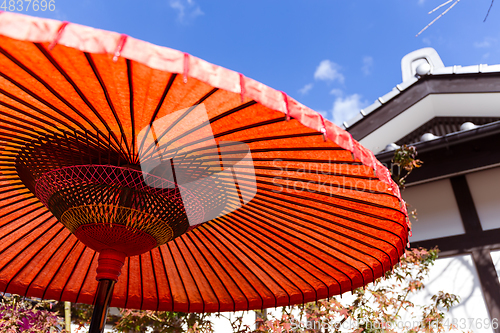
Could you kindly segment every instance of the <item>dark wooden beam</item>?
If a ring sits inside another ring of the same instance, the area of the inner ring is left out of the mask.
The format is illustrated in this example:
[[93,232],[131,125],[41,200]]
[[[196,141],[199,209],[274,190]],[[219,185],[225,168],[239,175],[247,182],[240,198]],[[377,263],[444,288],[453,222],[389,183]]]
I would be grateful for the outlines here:
[[[406,185],[410,187],[412,183],[424,182],[447,177],[450,175],[465,173],[472,170],[500,164],[500,132],[493,131],[490,135],[472,138],[468,141],[463,141],[458,143],[450,142],[446,145],[441,145],[436,147],[432,147],[439,140],[435,140],[416,145],[418,154],[418,158],[424,162],[422,167],[414,170],[406,180]],[[394,152],[378,153],[377,157],[384,165],[391,166],[391,160]]]
[[486,248],[490,250],[496,250],[500,249],[500,228],[498,229],[489,230],[473,234],[464,234],[439,238],[426,240],[415,242],[411,242],[411,247],[415,248],[417,247],[432,248],[437,246],[440,251],[439,257],[447,257],[464,254],[469,254],[478,249]]
[[479,233],[483,231],[474,203],[465,175],[459,175],[461,176],[451,177],[450,180],[456,201],[457,203],[464,228],[467,234]]
[[[495,267],[488,249],[482,249],[474,250],[472,253],[472,257],[479,277],[485,301],[489,314],[491,320],[496,319],[495,321],[500,320],[500,282],[497,275]],[[498,326],[496,329],[492,328],[495,333],[500,333],[500,329]]]

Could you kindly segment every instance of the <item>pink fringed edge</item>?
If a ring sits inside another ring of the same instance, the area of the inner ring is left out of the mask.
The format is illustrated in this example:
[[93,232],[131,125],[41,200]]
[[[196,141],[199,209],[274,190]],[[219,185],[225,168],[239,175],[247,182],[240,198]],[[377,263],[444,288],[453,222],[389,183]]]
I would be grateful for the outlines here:
[[387,169],[374,157],[373,153],[354,140],[349,133],[331,122],[323,119],[320,114],[301,104],[289,96],[284,100],[283,93],[231,70],[223,68],[177,50],[159,46],[127,36],[125,45],[123,35],[76,24],[64,24],[64,34],[58,34],[62,22],[54,20],[39,18],[5,11],[0,17],[0,35],[20,40],[52,43],[56,39],[58,44],[92,53],[107,53],[113,55],[120,49],[120,56],[143,64],[155,69],[184,75],[184,81],[189,76],[218,88],[239,94],[245,98],[252,99],[271,109],[282,112],[289,117],[294,118],[305,126],[322,133],[329,139],[337,144],[342,148],[352,152],[355,159],[374,170],[377,177],[390,188],[392,192],[401,202],[401,212],[406,216],[408,228],[410,229],[406,207],[400,193],[398,186],[393,182]]

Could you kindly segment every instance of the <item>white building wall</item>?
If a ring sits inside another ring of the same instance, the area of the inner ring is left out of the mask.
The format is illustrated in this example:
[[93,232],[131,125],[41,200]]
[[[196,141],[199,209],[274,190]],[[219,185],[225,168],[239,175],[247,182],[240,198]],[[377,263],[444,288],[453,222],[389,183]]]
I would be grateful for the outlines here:
[[500,228],[500,167],[490,169],[468,174],[466,177],[483,230],[487,230]]
[[422,304],[430,304],[432,295],[436,294],[440,291],[454,294],[460,297],[460,304],[452,308],[447,315],[450,319],[450,324],[453,320],[459,329],[459,331],[471,331],[475,333],[492,333],[491,323],[484,299],[478,275],[471,256],[469,255],[465,255],[447,258],[438,259],[433,267],[431,268],[428,280],[425,282],[426,288],[411,298],[411,301]]
[[445,179],[419,185],[408,187],[403,191],[402,195],[404,199],[410,206],[409,211],[416,208],[418,221],[412,220],[412,236],[409,243],[423,240],[443,237],[465,233],[459,211],[449,179]]

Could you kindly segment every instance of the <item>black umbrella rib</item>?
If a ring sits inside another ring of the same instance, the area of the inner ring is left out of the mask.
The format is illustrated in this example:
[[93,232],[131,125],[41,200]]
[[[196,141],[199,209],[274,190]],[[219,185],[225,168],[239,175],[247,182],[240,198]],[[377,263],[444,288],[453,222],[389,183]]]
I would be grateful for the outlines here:
[[[177,238],[169,244],[175,247],[180,255],[181,259],[186,267],[189,274],[196,287],[196,289],[203,304],[203,308],[202,312],[205,312],[205,305],[206,301],[204,298],[199,286],[198,287],[197,279],[194,278],[193,274],[189,265],[185,259],[183,253],[178,244],[181,238]],[[191,311],[191,304],[188,300],[188,311]],[[186,291],[186,295],[189,301],[189,296],[187,292],[187,288]],[[179,272],[179,276],[181,276],[180,271]],[[183,284],[184,288],[185,288],[184,282]],[[177,265],[176,263],[176,267],[177,269]]]
[[[303,228],[313,232],[316,231],[307,224],[313,224],[323,229],[326,229],[331,232],[337,235],[355,242],[377,250],[377,248],[362,241],[358,240],[353,237],[336,230],[326,227],[305,219],[293,213],[289,212],[285,212],[279,209],[275,209],[275,211],[291,216],[302,222],[303,223],[299,225]],[[322,234],[333,242],[340,244],[348,248],[365,256],[371,257],[375,260],[378,261],[383,269],[383,264],[379,259],[368,253],[351,245],[333,237]],[[268,214],[274,217],[273,219],[277,224],[279,218],[282,218],[288,222],[292,224],[297,223],[288,218],[284,218],[280,216],[271,210],[263,209],[256,209],[253,204],[247,209],[255,214],[259,214],[260,211],[264,211]],[[374,273],[372,267],[363,261],[341,250],[337,249],[337,251],[354,260],[362,262],[364,264],[372,270],[373,280],[375,280]],[[322,243],[327,246],[329,245],[312,235],[308,235],[313,239],[318,242]],[[285,228],[293,230],[297,232],[301,232],[297,228],[289,226]],[[388,254],[382,251],[385,255]]]
[[[261,299],[262,309],[264,308],[264,298],[259,292],[256,287],[252,284],[244,273],[237,269],[233,262],[219,249],[223,247],[233,255],[234,260],[241,262],[240,258],[235,257],[233,252],[224,245],[220,240],[220,238],[213,234],[211,231],[212,228],[217,225],[213,220],[207,223],[211,226],[200,229],[200,233],[203,234],[204,239],[205,237],[205,242],[210,243],[214,249],[216,249],[220,255],[225,258],[226,262],[246,281],[247,285],[251,287],[254,291]],[[269,292],[272,296],[276,297],[268,287],[250,270],[248,270],[248,273],[253,275],[255,279],[260,281]],[[220,247],[217,245],[211,239],[215,239],[220,242]],[[228,272],[223,265],[221,265],[231,278],[234,282],[235,280]],[[249,305],[249,299],[243,291],[242,293],[246,299]],[[211,237],[207,237],[204,232],[209,233]],[[242,263],[242,265],[248,269],[248,267]],[[215,259],[218,257],[214,255]],[[242,289],[238,286],[240,290]]]
[[[41,231],[39,235],[31,242],[17,252],[18,255],[34,244],[36,244],[39,239],[55,226],[58,225],[58,221],[56,219],[53,224],[47,227],[46,229]],[[18,258],[15,255],[13,258],[6,263],[3,264],[0,268],[2,271],[14,261]],[[35,231],[39,231],[41,229],[37,228],[33,228],[33,229],[28,230],[28,232],[23,235],[25,237]],[[12,281],[19,273],[19,270],[9,281],[4,289],[6,291],[8,287]],[[49,221],[52,217],[47,218],[39,224],[43,224]],[[10,248],[10,246],[3,249],[5,250],[0,251],[0,255],[2,255],[6,250]],[[26,266],[29,262],[29,261],[25,264]]]
[[36,132],[28,132],[19,130],[17,127],[15,128],[0,125],[0,129],[3,130],[10,132],[16,133],[15,137],[6,132],[2,133],[4,136],[11,137],[19,139],[24,139],[33,140],[37,138],[38,138],[38,136]]
[[77,295],[75,303],[77,303],[84,285],[86,284],[88,275],[90,271],[92,264],[96,256],[96,253],[98,253],[90,249],[88,250],[93,252],[92,260],[91,258],[90,263],[88,266],[87,271],[81,284],[78,292]]
[[152,272],[153,270],[153,276],[155,281],[156,295],[157,295],[156,300],[157,305],[156,306],[156,311],[159,311],[160,300],[160,296],[159,292],[157,279],[155,267],[154,258],[152,254],[152,251],[149,251],[150,258],[151,262]]
[[[267,238],[269,241],[268,245],[272,248],[272,251],[264,248],[259,248],[265,252],[276,260],[280,262],[283,266],[287,267],[288,265],[274,255],[273,251],[279,252],[282,257],[287,259],[292,262],[303,270],[306,274],[310,274],[320,282],[326,287],[328,294],[330,291],[330,287],[319,277],[314,273],[309,271],[305,271],[304,267],[295,261],[293,257],[288,257],[280,251],[280,248],[276,246],[273,240],[261,232],[257,231],[254,227],[251,226],[245,221],[240,220],[242,219],[231,216],[229,217],[220,217],[229,223],[234,223],[247,233],[249,229],[257,232],[260,237]],[[334,280],[340,285],[340,284],[335,278],[325,271],[320,267],[314,267],[333,280]],[[316,289],[297,273],[295,273],[300,279],[310,286],[312,290],[314,290],[316,294],[316,298],[318,297]],[[309,261],[298,253],[293,253],[298,257],[307,262]]]
[[[392,233],[391,231],[377,227],[349,217],[331,212],[314,206],[301,203],[287,199],[285,197],[291,197],[300,199],[307,200],[308,198],[302,196],[289,194],[283,195],[280,197],[276,197],[270,194],[271,193],[276,194],[276,192],[266,189],[263,191],[269,193],[267,194],[260,192],[261,188],[260,187],[257,195],[273,199],[279,202],[283,201],[291,204],[301,206],[308,209],[317,210],[340,218],[349,220],[358,224],[361,224],[366,226],[372,228],[385,231]],[[370,217],[375,219],[394,223],[400,226],[404,227],[405,226],[396,221],[376,215],[365,213],[361,211],[324,201],[314,200],[310,200],[310,201],[319,203],[335,208],[352,212],[358,214]],[[393,233],[394,237],[398,235]],[[265,202],[265,200],[261,199],[262,200]]]
[[[382,205],[369,201],[351,198],[346,196],[319,191],[315,191],[315,193],[325,196],[333,197],[340,200],[355,202],[359,204],[363,204],[380,208],[392,210],[399,212],[400,211],[391,207]],[[382,192],[373,191],[367,190],[354,189],[351,187],[343,187],[346,189],[366,193],[372,193],[376,195],[386,195],[390,196],[392,195]],[[256,179],[256,183],[265,185],[276,186],[276,183],[263,180],[259,179]],[[311,182],[314,184],[318,183],[308,179],[299,178],[287,177],[288,180],[304,181]],[[220,179],[226,179],[230,181],[234,178],[228,176],[221,176]],[[342,185],[333,185],[329,184],[329,187],[334,188],[342,188]],[[258,174],[255,175],[264,178],[275,178],[267,175],[261,176]],[[278,185],[284,185],[283,183]]]
[[[109,94],[109,92],[104,82],[90,53],[84,52],[84,54],[94,74],[100,85],[105,97],[109,107],[119,127],[120,131],[122,137],[129,155],[131,157],[131,151],[128,145],[127,137],[125,133],[121,122],[116,112],[116,110]],[[108,131],[110,131],[110,134],[114,136],[110,129],[107,127]]]
[[[309,226],[311,224],[343,237],[351,240],[355,242],[380,251],[389,257],[389,261],[391,262],[391,257],[385,252],[368,243],[355,238],[344,233],[336,230],[327,226],[319,224],[313,220],[306,220],[303,218],[292,212],[288,212],[274,207],[272,208],[263,203],[261,203],[259,207],[263,207],[269,214],[278,217],[278,215],[271,212],[279,212],[285,215],[292,216],[301,221],[304,222],[301,226],[312,231],[314,230]],[[330,220],[329,223],[341,228],[346,229],[372,239],[386,243],[394,248],[394,245],[389,242],[378,237],[372,235],[368,233],[360,231],[354,228],[346,226],[343,224],[336,222]],[[312,218],[318,218],[314,214],[303,211],[301,211],[302,214],[310,216]],[[255,206],[251,201],[248,205],[250,207]],[[352,219],[344,218],[351,221],[356,223],[356,220]],[[346,246],[350,247],[350,246],[342,242],[337,241]],[[380,231],[385,231],[385,229],[375,228]],[[371,256],[372,255],[362,252],[363,254]],[[359,249],[352,248],[356,251]],[[398,250],[395,248],[396,252]]]
[[[75,245],[82,244],[83,246],[82,250],[80,253],[78,257],[78,259],[74,264],[70,274],[66,280],[59,297],[59,300],[61,300],[65,291],[66,288],[74,273],[76,269],[76,268],[80,262],[81,258],[85,252],[87,248],[84,244],[77,240]],[[48,289],[46,289],[43,294],[41,298],[45,298],[45,294]],[[77,296],[73,302],[76,302],[78,295]],[[70,256],[72,252],[71,252],[67,254]]]
[[[167,133],[176,125],[183,119],[187,116],[199,105],[216,92],[218,91],[218,88],[213,88],[213,89],[200,98],[196,103],[191,106],[179,117],[171,124],[169,126],[160,136],[159,135],[157,139],[159,142],[166,133]],[[172,139],[168,142],[165,144],[169,144],[171,143],[182,136],[184,136],[188,133],[184,131],[184,133],[173,139]],[[152,122],[151,125],[153,124]]]
[[151,126],[156,118],[163,104],[165,99],[171,88],[175,79],[176,79],[177,75],[176,73],[172,73],[166,85],[159,102],[158,103],[149,122],[150,127]]
[[[41,268],[30,282],[27,287],[23,296],[27,296],[28,291],[34,281],[39,275],[42,270],[47,266],[49,262],[61,247],[71,234],[69,233],[63,242],[54,250],[49,258],[45,260]],[[60,229],[40,248],[36,252],[32,257],[34,259],[46,248],[56,237],[60,235],[65,228],[61,225],[59,225]],[[26,267],[30,264],[31,260],[26,262],[10,280],[9,283],[15,279]],[[9,288],[7,285],[5,289]]]
[[[353,222],[367,226],[371,228],[383,231],[390,233],[399,238],[403,243],[403,239],[397,234],[389,230],[381,228],[368,224],[366,224],[360,220],[357,220],[340,214],[332,213],[328,211],[311,206],[294,202],[294,201],[283,198],[280,198],[279,200],[305,207],[311,209],[321,211],[326,213],[340,218],[349,220]],[[400,224],[399,222],[371,214],[364,214],[359,211],[355,209],[345,207],[341,205],[323,201],[319,200],[311,200],[311,201],[329,206],[335,208],[342,210],[348,211],[362,215],[368,216],[378,220],[386,221],[394,223],[401,227],[406,229],[406,225]],[[297,195],[286,194],[287,197],[292,197],[299,198],[303,199],[304,198]],[[260,193],[263,197],[267,195]],[[272,192],[267,190],[266,192]]]
[[[176,151],[189,147],[199,143],[212,140],[213,138],[217,138],[222,136],[231,134],[251,128],[255,128],[283,121],[283,119],[279,118],[277,119],[273,119],[265,121],[255,124],[237,128],[221,133],[216,134],[207,136],[191,142],[185,144],[178,147],[176,147]],[[199,129],[208,125],[208,123],[206,122],[181,134],[176,137],[171,139],[161,146],[168,146],[169,144],[186,135],[193,133]],[[208,148],[207,147],[199,148],[199,149],[203,150]],[[316,132],[310,135],[320,135]],[[286,137],[293,137],[293,135]],[[169,151],[165,151],[166,154]]]
[[[171,298],[171,311],[173,311],[174,307],[174,296],[172,292],[172,288],[168,274],[166,265],[162,249],[164,249],[169,246],[166,244],[163,245],[158,247],[157,249],[162,262],[162,265],[164,269],[165,278],[166,278],[169,290],[168,291]],[[128,286],[127,289],[127,296],[125,297],[128,297]],[[127,287],[128,285],[128,280],[127,282]],[[152,251],[155,250],[154,248]]]
[[[66,80],[73,88],[83,101],[89,108],[98,118],[107,129],[109,131],[110,131],[109,127],[102,117],[93,106],[78,86],[72,79],[69,75],[59,64],[45,48],[42,44],[38,43],[34,43],[37,47],[46,58],[58,71]],[[93,122],[89,120],[86,116],[70,103],[62,96],[46,83],[49,88],[48,88],[52,93],[72,110],[88,123],[95,131],[100,133],[104,138],[105,136]],[[115,148],[119,151],[121,150],[125,155],[125,153],[122,148],[118,139],[114,135],[113,137],[116,144]],[[84,126],[73,120],[74,123],[78,125],[83,131],[87,131]],[[56,109],[54,110],[64,117],[68,118],[68,116]]]
[[[25,208],[29,206],[34,204],[38,204],[41,205],[37,208],[39,209],[43,209],[44,208],[38,200],[36,201],[32,201],[30,200],[34,198],[33,197],[29,197],[29,198],[24,197],[24,198],[11,202],[6,205],[2,206],[0,206],[0,209],[3,209],[9,206],[15,205],[19,203],[28,202],[28,204],[21,208]],[[11,214],[20,210],[22,209],[20,208],[16,208],[16,209],[6,214],[1,216],[1,217],[5,217]],[[16,196],[23,196],[25,195],[19,194]]]
[[[208,285],[209,285],[210,289],[217,300],[217,303],[219,307],[219,313],[220,311],[220,301],[218,296],[209,280],[197,260],[193,260],[199,271],[200,271]],[[179,242],[182,242],[192,258],[195,259],[195,255],[194,257],[193,252],[191,249],[186,243],[183,237],[179,237]],[[192,276],[203,300],[203,308],[202,312],[206,312],[206,303],[200,290],[196,281],[193,276]],[[191,274],[191,271],[187,265],[187,262],[185,262],[186,265]]]
[[[316,258],[320,261],[342,274],[350,281],[352,291],[354,285],[352,279],[349,274],[344,272],[344,271],[328,262],[322,259],[318,256],[312,252],[298,245],[298,243],[294,243],[295,246],[299,248],[303,251]],[[242,219],[252,218],[260,222],[265,224],[267,222],[260,217],[255,215],[247,210],[245,211],[237,211],[233,212],[233,216],[237,216]],[[338,258],[334,257],[329,253],[323,250],[312,244],[309,244],[310,246],[332,258],[333,258],[344,264],[344,266],[350,267],[356,271],[362,276],[362,273],[358,269],[343,261]],[[275,228],[285,234],[299,241],[303,241],[302,240],[289,232]]]
[[[209,120],[210,124],[211,124],[229,115],[247,108],[257,104],[257,102],[253,100],[248,102],[247,102],[236,107],[225,112],[214,117],[210,119]],[[202,124],[200,126],[204,126],[207,124]]]
[[[305,295],[301,288],[286,274],[279,270],[260,253],[246,244],[241,238],[245,238],[239,233],[234,232],[231,228],[227,228],[227,224],[221,224],[217,226],[239,241],[241,245],[247,247],[249,251],[259,258],[259,261],[266,262],[270,266],[274,268],[277,274],[286,280],[302,294],[302,303],[305,302]],[[289,269],[282,261],[269,251],[263,248],[260,248],[263,252],[281,264]],[[273,277],[269,274],[268,274],[274,282],[278,285],[284,290],[288,297],[288,303],[292,302],[291,301],[291,296],[288,292],[286,288]],[[311,289],[315,291],[315,288],[304,279],[298,274],[294,272],[295,275],[303,282],[308,285]],[[252,257],[248,257],[255,265],[259,265]],[[242,247],[235,244],[236,247],[241,251],[245,253],[245,251],[242,251]],[[222,219],[226,219],[223,216]]]
[[[281,170],[284,168],[270,166],[256,165],[254,164],[252,168],[256,170],[267,170],[279,172],[292,172],[312,174],[327,176],[338,177],[345,177],[365,180],[372,181],[376,181],[379,179],[375,177],[358,175],[345,173],[341,173],[329,172],[318,170],[313,170],[310,168],[303,168],[289,167],[285,166],[285,171]],[[289,161],[286,159],[279,159],[282,161]],[[243,168],[246,166],[236,166],[239,168]]]
[[130,281],[130,257],[128,257],[126,258],[127,262],[127,281],[126,285],[125,302],[125,308],[127,308],[128,300],[129,291]]
[[128,84],[129,90],[129,102],[131,122],[132,131],[131,135],[132,135],[131,141],[132,149],[132,159],[134,158],[135,154],[136,146],[135,148],[136,143],[135,126],[135,115],[134,98],[133,81],[132,66],[132,62],[130,59],[126,59],[127,73]]
[[[292,177],[284,175],[282,176],[272,175],[261,173],[255,172],[255,176],[263,178],[268,178],[277,179],[276,177],[280,177],[278,179],[284,180],[291,181],[298,181],[309,184],[322,185],[321,181],[316,181],[308,178]],[[338,188],[343,189],[360,192],[368,193],[377,195],[381,195],[394,196],[389,193],[373,190],[367,189],[363,189],[351,186],[337,184],[333,184],[324,182],[323,184],[327,184],[331,188]],[[247,175],[251,176],[251,173],[246,173],[238,170],[237,175]],[[269,184],[269,182],[262,181],[257,179],[256,182],[261,182],[264,184]],[[257,170],[259,168],[254,168]],[[247,180],[251,181],[250,179]]]
[[[24,227],[29,223],[35,223],[33,222],[44,215],[50,213],[47,211],[43,211],[36,216],[31,219],[28,223],[19,225],[19,226],[5,234],[3,234],[0,238],[0,240],[2,240]],[[29,215],[37,211],[40,207],[29,210],[17,218],[8,222],[3,224],[2,227],[3,228],[8,225],[15,222],[19,219]],[[29,205],[25,206],[20,209],[15,210],[18,211],[27,207],[29,207]],[[11,213],[1,216],[2,219],[9,215]],[[46,220],[50,219],[53,216],[49,216]],[[42,221],[40,224],[43,223]]]
[[[173,122],[159,135],[156,133],[155,141],[154,144],[157,145],[163,137],[183,119],[191,113],[194,109],[217,91],[218,91],[218,88],[213,88],[213,89],[200,98],[195,104],[191,106],[179,117]],[[143,156],[155,146],[151,144],[149,147],[141,152],[142,157]],[[158,104],[157,110],[155,110],[155,114],[153,119],[155,119],[158,112],[161,107],[161,104]],[[172,139],[167,142],[161,144],[166,145],[170,144],[176,140]],[[177,138],[182,137],[180,136],[186,135],[186,132],[182,133]],[[151,122],[149,126],[153,126],[153,122]],[[160,102],[163,103],[163,101]]]
[[9,197],[3,197],[2,200],[6,200],[10,198],[14,197],[14,198],[20,195],[26,195],[33,194],[26,188],[10,188],[2,191],[0,191],[0,194],[5,194],[10,192],[14,192],[18,193],[16,195],[12,195]]
[[[303,151],[336,151],[343,150],[343,148],[337,147],[275,147],[272,148],[257,148],[251,149],[251,153],[274,152]],[[270,137],[265,137],[263,138],[258,138],[251,140],[243,140],[236,142],[228,142],[223,144],[219,144],[218,147],[229,147],[241,144],[242,143],[249,143],[263,141],[267,141],[277,139]],[[216,147],[212,146],[205,146],[207,147],[202,147],[191,150],[189,153],[201,152],[209,150],[205,153],[197,154],[197,157],[211,157],[215,154],[211,150]],[[292,137],[306,137],[311,136],[322,135],[317,133],[305,133],[303,134],[298,134]],[[173,154],[178,151],[178,147],[174,150],[166,150],[161,153],[163,154]],[[249,150],[235,150],[230,153],[247,153]]]
[[[182,134],[183,135],[186,135],[194,132],[206,126],[208,126],[214,122],[223,118],[231,114],[242,110],[251,106],[255,105],[257,102],[254,101],[250,101],[246,103],[237,107],[231,109],[215,117],[210,119],[206,122],[204,122],[190,129]],[[175,138],[171,139],[170,142],[175,141],[175,139],[179,139],[180,135]],[[206,140],[211,139],[211,137],[209,138],[204,138],[199,141],[202,142]],[[206,95],[202,98],[203,100],[209,97],[207,95]],[[213,91],[209,92],[210,96],[211,94],[216,91],[212,90]],[[196,102],[199,104],[200,102],[201,101]],[[197,105],[196,103],[195,106]],[[152,154],[151,152],[150,155]]]
[[[186,233],[186,236],[195,247],[199,255],[203,257],[203,260],[207,263],[211,262],[206,256],[205,251],[202,251],[198,245],[198,243],[203,244],[198,235],[198,232],[195,231]],[[225,290],[227,294],[231,299],[233,303],[233,310],[236,306],[236,302],[233,296],[229,291],[219,276],[215,271],[212,266],[213,265],[208,265],[208,269],[210,269],[215,277],[216,277]],[[226,274],[232,281],[237,288],[238,288],[242,295],[244,294],[239,286],[232,277],[231,275],[227,274],[227,272],[217,259],[205,245],[206,251],[210,252],[211,255],[217,263],[219,267],[224,270]],[[218,307],[218,312],[220,312],[220,301]],[[209,281],[206,277],[205,272],[204,275],[208,282]],[[247,298],[247,308],[249,303]],[[210,283],[212,290],[214,290],[211,285]],[[197,240],[194,239],[195,236]],[[214,293],[215,295],[215,290]],[[200,267],[201,270],[201,266]]]
[[[226,239],[226,242],[221,242],[225,247],[233,256],[237,260],[246,268],[248,272],[251,272],[252,270],[247,264],[240,259],[240,256],[236,255],[236,253],[224,244],[231,244],[240,252],[246,254],[236,242],[231,241],[227,236],[226,231],[221,224],[213,223],[210,228],[205,229],[209,232],[215,237],[217,236],[211,232],[215,230],[219,235],[218,240]],[[261,271],[272,280],[287,296],[290,302],[290,295],[286,289],[270,275],[270,273],[263,270]],[[275,307],[277,307],[278,301],[278,297],[266,284],[257,274],[253,274],[256,279],[260,281],[260,283],[268,289],[271,295],[273,295],[275,302]],[[246,258],[259,268],[261,266],[254,260],[250,256],[246,255]],[[241,241],[237,238],[238,242]]]
[[[323,196],[327,196],[342,200],[348,201],[369,206],[390,210],[401,214],[404,215],[400,210],[392,207],[384,206],[383,205],[364,200],[351,198],[335,194],[317,191],[316,193]],[[272,186],[273,186],[277,185],[272,182],[262,181],[261,179],[260,183]],[[287,195],[294,196],[293,194],[287,193]],[[369,216],[371,216],[367,213],[364,214]],[[362,214],[364,213],[359,212]],[[357,210],[352,210],[355,211]]]
[[[16,188],[17,190],[24,189],[24,183],[20,182],[14,182],[16,183],[11,182],[8,184],[2,184],[1,183],[0,188],[10,187],[19,186],[21,186]],[[0,181],[2,181],[5,179],[0,178]]]
[[260,127],[273,124],[278,123],[283,121],[282,117],[278,117],[280,118],[276,118],[263,121],[244,126],[231,129],[220,133],[214,134],[214,138],[218,138],[227,135],[250,129],[254,129]]
[[316,159],[294,158],[265,158],[253,157],[251,158],[255,161],[268,162],[276,161],[297,162],[309,163],[330,164],[334,164],[355,165],[361,166],[365,165],[363,163],[350,160],[336,160]]
[[141,295],[140,309],[142,309],[143,308],[144,294],[143,278],[142,259],[142,254],[138,256],[139,268],[140,283]]
[[[61,125],[66,127],[71,128],[71,126],[54,116],[47,113],[27,102],[19,98],[0,88],[0,93],[19,103],[36,112],[43,115],[57,123],[61,124]],[[19,88],[40,102],[53,110],[57,109],[52,105],[41,98],[28,89],[15,82],[11,82]],[[85,128],[81,124],[74,122],[80,129],[85,130]],[[73,121],[71,118],[64,115],[67,120]],[[5,78],[5,77],[0,71],[0,76]],[[13,108],[13,110],[17,111],[21,109]]]
[[[184,283],[184,280],[177,265],[177,261],[173,255],[171,247],[170,246],[175,242],[169,242],[164,245],[166,245],[166,249],[168,249],[169,254],[176,272],[183,287],[183,291],[187,301],[188,309],[188,313],[189,311],[191,306],[190,305],[190,298]],[[179,312],[173,309],[172,307],[172,311]],[[174,296],[172,293],[172,300]],[[174,300],[173,303],[174,305]]]
[[[269,240],[269,243],[267,243],[272,249],[272,251],[261,248],[261,250],[265,251],[269,255],[277,260],[286,267],[287,266],[283,261],[278,259],[274,256],[273,251],[279,252],[282,257],[286,258],[292,262],[297,266],[302,268],[304,272],[311,275],[324,285],[326,288],[328,293],[330,293],[330,288],[327,283],[322,280],[323,279],[319,277],[314,273],[309,271],[305,271],[304,267],[301,267],[301,265],[295,261],[293,257],[287,257],[287,255],[283,254],[270,237],[259,231],[258,232],[259,237],[265,238]],[[255,227],[250,225],[247,221],[237,218],[233,216],[220,218],[230,223],[234,223],[247,232],[250,229],[256,231]],[[329,277],[337,283],[341,290],[341,286],[338,280],[320,267],[316,267],[316,269],[324,274],[324,275]],[[297,257],[300,258],[306,262],[310,262],[303,255],[296,253],[293,254]],[[318,297],[317,290],[301,277],[299,278],[308,284],[309,284],[316,294],[316,298]],[[268,231],[268,232],[277,236],[276,233]],[[289,249],[287,248],[288,251],[293,252]]]
[[[18,121],[20,123],[15,123],[10,121],[4,120],[2,122],[14,124],[19,127],[23,128],[27,128],[30,130],[34,130],[26,125],[30,125],[33,127],[40,128],[40,124],[38,124],[32,121],[16,116],[11,113],[4,112],[3,110],[0,110],[0,115],[1,115],[7,118]],[[32,118],[36,118],[34,116],[29,114],[30,113],[25,113],[21,110],[4,102],[0,101],[0,105],[17,112],[25,115]],[[41,120],[41,122],[48,126],[52,127],[52,124],[50,122]]]
[[[53,281],[59,272],[61,272],[61,268],[66,262],[66,258],[71,254],[78,244],[79,242],[77,238],[75,236],[73,244],[69,251],[67,253],[64,260],[61,260],[61,262],[57,268],[54,272],[47,286],[48,287],[52,285]],[[42,299],[46,298],[45,297],[46,292],[48,288],[45,288],[44,293],[43,291]],[[71,232],[67,238],[61,245],[65,243],[71,236]],[[42,270],[40,270],[40,272],[36,275],[38,276]],[[36,276],[34,280],[33,278],[33,282],[36,278]],[[56,253],[55,251],[54,254]]]
[[[82,113],[62,96],[44,80],[31,70],[28,68],[21,62],[2,48],[0,46],[0,52],[19,67],[39,82],[49,91],[55,96],[83,119],[98,132],[98,129],[90,120],[86,118],[84,114]],[[31,91],[6,75],[0,72],[0,75],[36,99],[50,108],[63,117],[69,120],[74,124],[84,130],[84,126],[71,117],[65,114],[52,105],[47,101],[35,94]],[[47,53],[42,45],[38,43],[34,43],[37,47],[47,58],[52,64],[56,63],[54,59]],[[56,68],[61,71],[62,70],[58,64]]]
[[[146,132],[139,147],[137,147],[138,151],[138,153],[141,152],[141,155],[145,142],[145,141],[148,135],[152,125],[158,114],[163,104],[165,99],[171,88],[175,79],[176,79],[177,75],[176,73],[172,73],[170,76],[168,81],[157,105],[149,122],[149,128],[147,134]],[[131,79],[130,82],[132,82]]]

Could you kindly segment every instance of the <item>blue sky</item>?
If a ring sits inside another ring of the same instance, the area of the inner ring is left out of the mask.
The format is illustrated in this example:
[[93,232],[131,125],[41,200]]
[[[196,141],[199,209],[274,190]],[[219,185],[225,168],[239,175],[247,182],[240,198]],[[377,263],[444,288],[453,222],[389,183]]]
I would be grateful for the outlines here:
[[401,82],[400,60],[405,54],[420,48],[430,46],[436,49],[446,65],[500,64],[500,3],[494,5],[486,23],[482,23],[491,0],[462,0],[448,13],[418,37],[414,36],[442,11],[426,14],[444,0],[222,0],[148,0],[142,1],[106,0],[55,0],[56,8],[54,12],[28,10],[28,14],[73,22],[122,33],[157,44],[177,49],[244,74],[288,94],[338,123],[351,117],[352,113],[369,104]]

